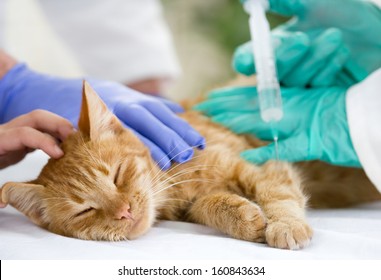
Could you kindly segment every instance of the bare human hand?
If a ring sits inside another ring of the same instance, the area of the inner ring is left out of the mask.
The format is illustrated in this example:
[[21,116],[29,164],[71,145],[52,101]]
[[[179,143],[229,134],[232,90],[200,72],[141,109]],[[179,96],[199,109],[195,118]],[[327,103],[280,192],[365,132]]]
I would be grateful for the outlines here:
[[26,154],[36,149],[40,149],[53,158],[58,158],[63,156],[63,152],[59,146],[58,142],[64,140],[73,130],[71,123],[67,120],[57,115],[47,111],[41,110],[36,110],[18,117],[0,126],[0,169],[1,169],[18,162],[24,158]]

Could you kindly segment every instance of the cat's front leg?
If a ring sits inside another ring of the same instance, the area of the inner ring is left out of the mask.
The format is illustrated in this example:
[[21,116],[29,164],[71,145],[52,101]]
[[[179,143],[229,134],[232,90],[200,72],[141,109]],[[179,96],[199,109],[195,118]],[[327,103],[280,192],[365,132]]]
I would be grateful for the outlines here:
[[192,205],[188,213],[188,219],[193,222],[207,225],[217,229],[235,238],[245,240],[256,242],[265,242],[265,237],[266,219],[260,208],[254,203],[238,195],[224,192],[222,193],[213,193],[202,197],[196,200]]
[[266,242],[273,247],[287,249],[297,249],[302,248],[309,244],[312,234],[312,230],[305,220],[305,213],[306,197],[302,192],[301,187],[300,176],[289,164],[278,162],[269,162],[264,165],[256,178],[256,182],[255,186],[256,192],[255,199],[267,217]]

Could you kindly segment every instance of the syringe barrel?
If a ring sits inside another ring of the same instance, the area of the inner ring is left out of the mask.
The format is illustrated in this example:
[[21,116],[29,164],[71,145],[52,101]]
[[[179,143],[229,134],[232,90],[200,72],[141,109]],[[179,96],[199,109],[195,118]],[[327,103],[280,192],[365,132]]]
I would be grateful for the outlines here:
[[266,88],[262,89],[258,89],[258,97],[260,109],[261,117],[263,121],[268,122],[277,122],[282,119],[283,115],[282,102],[279,88]]
[[261,0],[248,0],[244,2],[244,8],[250,15],[249,22],[255,63],[259,105],[262,119],[266,122],[278,121],[283,117],[282,102],[280,88],[277,76],[275,61],[274,57],[273,48],[271,41],[270,27],[266,18],[264,6]]

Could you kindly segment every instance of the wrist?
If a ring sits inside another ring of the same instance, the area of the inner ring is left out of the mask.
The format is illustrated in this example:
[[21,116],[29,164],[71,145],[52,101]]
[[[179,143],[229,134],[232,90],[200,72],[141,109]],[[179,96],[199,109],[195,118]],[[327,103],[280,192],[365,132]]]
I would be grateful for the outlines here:
[[9,70],[17,64],[17,61],[13,58],[5,53],[4,51],[0,50],[0,79],[2,79],[6,74]]

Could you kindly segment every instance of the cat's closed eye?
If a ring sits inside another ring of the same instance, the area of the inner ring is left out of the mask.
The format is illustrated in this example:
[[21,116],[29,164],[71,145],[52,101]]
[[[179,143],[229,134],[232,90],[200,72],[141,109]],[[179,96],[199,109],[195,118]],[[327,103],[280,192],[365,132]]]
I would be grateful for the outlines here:
[[84,210],[78,213],[73,217],[75,218],[81,216],[90,212],[96,209],[92,207],[88,207],[90,208],[87,208]]
[[119,165],[115,173],[114,178],[114,182],[115,186],[117,186],[118,180],[120,173],[121,169],[121,165]]

